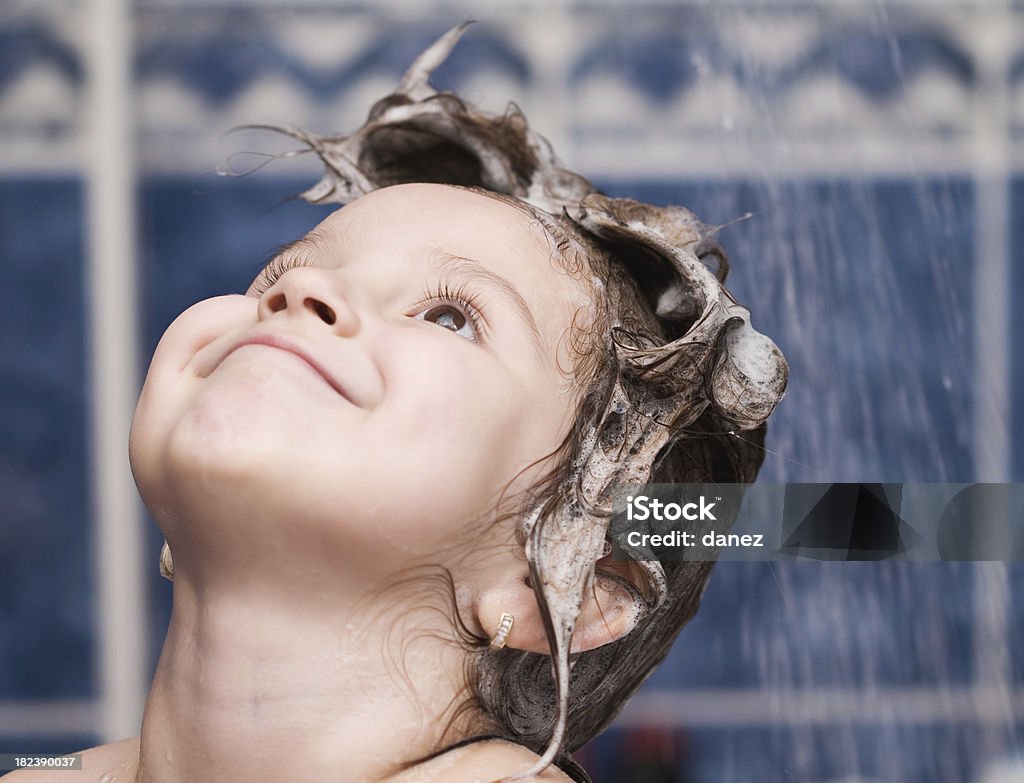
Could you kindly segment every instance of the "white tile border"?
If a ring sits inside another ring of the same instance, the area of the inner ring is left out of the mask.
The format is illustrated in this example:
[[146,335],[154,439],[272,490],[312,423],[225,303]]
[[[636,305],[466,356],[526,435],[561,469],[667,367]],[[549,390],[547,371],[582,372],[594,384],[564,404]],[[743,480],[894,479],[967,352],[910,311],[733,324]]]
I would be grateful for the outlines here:
[[9,737],[27,738],[32,737],[61,737],[82,736],[87,737],[96,735],[98,714],[99,710],[96,702],[89,700],[69,700],[65,701],[0,701],[0,738]]
[[906,723],[911,724],[1012,724],[1015,715],[1024,714],[1024,689],[1006,690],[1002,688],[938,687],[893,688],[871,688],[746,689],[707,689],[653,691],[639,694],[629,703],[614,724],[620,728],[646,727],[687,728],[737,726],[761,726]]
[[130,94],[131,8],[129,0],[88,0],[90,34],[86,61],[91,77],[87,94],[86,152],[87,294],[88,375],[91,386],[91,471],[94,582],[97,598],[97,680],[101,695],[96,731],[104,741],[138,734],[145,694],[145,587],[140,504],[128,464],[127,452],[130,421],[138,391],[138,341],[140,336],[136,276],[136,210]]

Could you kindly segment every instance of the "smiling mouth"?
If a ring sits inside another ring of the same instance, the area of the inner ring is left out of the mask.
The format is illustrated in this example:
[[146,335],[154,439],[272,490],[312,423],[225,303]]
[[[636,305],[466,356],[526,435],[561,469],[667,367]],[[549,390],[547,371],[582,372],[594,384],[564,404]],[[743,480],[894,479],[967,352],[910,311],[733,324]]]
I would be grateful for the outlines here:
[[225,359],[239,349],[248,346],[261,346],[268,347],[283,351],[292,355],[300,360],[318,375],[340,396],[350,402],[354,402],[350,396],[331,374],[326,371],[319,363],[300,348],[286,340],[268,335],[264,335],[247,339],[232,348],[224,357]]

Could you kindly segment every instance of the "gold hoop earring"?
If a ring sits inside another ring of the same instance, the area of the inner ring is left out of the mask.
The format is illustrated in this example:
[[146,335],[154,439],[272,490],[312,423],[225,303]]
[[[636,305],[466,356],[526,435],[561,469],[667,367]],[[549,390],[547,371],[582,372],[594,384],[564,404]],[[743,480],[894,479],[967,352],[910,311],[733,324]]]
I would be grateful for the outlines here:
[[500,619],[497,631],[491,639],[489,645],[491,649],[498,650],[504,648],[506,644],[515,619],[511,613],[503,613]]
[[160,575],[170,581],[174,580],[174,573],[173,562],[167,541],[165,541],[161,550],[159,562],[159,567]]

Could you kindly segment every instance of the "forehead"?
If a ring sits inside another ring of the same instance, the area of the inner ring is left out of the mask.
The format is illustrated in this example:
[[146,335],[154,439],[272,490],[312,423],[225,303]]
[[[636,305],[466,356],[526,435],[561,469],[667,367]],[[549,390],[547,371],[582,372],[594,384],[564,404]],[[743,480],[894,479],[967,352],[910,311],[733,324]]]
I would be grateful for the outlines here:
[[470,190],[439,184],[417,183],[398,185],[375,191],[347,205],[330,216],[321,224],[321,228],[342,230],[354,241],[366,238],[379,239],[379,233],[401,229],[394,238],[447,240],[467,246],[496,251],[512,250],[517,253],[541,253],[546,258],[551,256],[555,248],[543,227],[530,213],[499,199]]

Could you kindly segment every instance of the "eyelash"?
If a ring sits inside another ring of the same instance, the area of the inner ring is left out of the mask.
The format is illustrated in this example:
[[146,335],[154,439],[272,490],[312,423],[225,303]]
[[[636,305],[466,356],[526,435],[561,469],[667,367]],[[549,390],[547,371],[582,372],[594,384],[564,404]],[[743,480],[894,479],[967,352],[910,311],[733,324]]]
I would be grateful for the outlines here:
[[[428,285],[422,296],[421,302],[417,305],[418,311],[446,303],[458,305],[463,311],[477,335],[484,338],[487,333],[483,316],[483,308],[475,294],[471,292],[465,283],[459,283],[453,287],[445,279],[432,288]],[[274,257],[257,276],[250,287],[250,294],[259,297],[275,284],[283,274],[293,268],[311,265],[308,261],[294,255]]]
[[273,258],[256,277],[250,287],[250,294],[259,297],[275,284],[283,274],[293,268],[304,266],[309,266],[311,262],[298,256],[292,255],[284,255]]
[[486,327],[483,315],[483,308],[476,296],[465,283],[456,284],[453,288],[446,280],[440,282],[436,287],[432,288],[428,285],[424,292],[421,302],[417,306],[417,311],[420,312],[431,307],[447,303],[458,305],[468,319],[475,333],[483,340],[486,336]]

